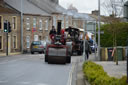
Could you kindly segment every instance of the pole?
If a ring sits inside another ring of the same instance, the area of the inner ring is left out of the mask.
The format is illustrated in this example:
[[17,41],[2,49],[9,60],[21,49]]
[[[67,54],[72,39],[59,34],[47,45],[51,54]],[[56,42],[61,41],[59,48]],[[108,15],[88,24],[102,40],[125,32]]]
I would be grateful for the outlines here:
[[21,0],[21,51],[23,54],[23,7],[22,4],[23,6],[23,1]]
[[100,0],[98,0],[98,8],[99,12],[98,19],[98,60],[100,60]]
[[84,45],[83,50],[83,60],[86,60],[85,53],[85,28],[86,30],[85,25],[85,20],[83,20],[83,25],[84,33],[83,37],[84,35],[84,38],[83,47]]
[[127,38],[127,84],[128,82],[128,36]]
[[95,22],[95,27],[94,28],[95,32],[94,36],[95,34],[95,43],[94,41],[95,47],[95,59],[96,57],[96,20]]
[[7,26],[6,39],[6,56],[8,56],[8,21],[6,19]]

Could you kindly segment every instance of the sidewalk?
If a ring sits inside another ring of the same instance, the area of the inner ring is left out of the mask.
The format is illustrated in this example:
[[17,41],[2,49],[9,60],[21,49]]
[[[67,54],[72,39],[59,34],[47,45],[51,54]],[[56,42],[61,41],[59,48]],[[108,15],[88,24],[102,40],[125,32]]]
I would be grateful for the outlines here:
[[[112,61],[97,61],[97,56],[96,58],[94,53],[89,56],[89,60],[90,60],[98,64],[103,66],[105,72],[107,72],[109,76],[116,77],[116,78],[120,78],[125,75],[126,75],[126,68],[127,70],[126,65],[127,64],[126,61],[121,61],[117,62],[120,64],[118,65],[116,65],[116,63]],[[88,84],[84,84],[88,82],[85,82],[84,75],[82,69],[82,64],[84,63],[80,62],[78,64],[77,81],[77,84],[75,85],[90,85]]]
[[[10,56],[11,55],[18,55],[22,53],[20,52],[14,52],[16,53],[11,53],[7,54]],[[6,56],[6,53],[2,53],[1,52],[0,57],[2,57]]]

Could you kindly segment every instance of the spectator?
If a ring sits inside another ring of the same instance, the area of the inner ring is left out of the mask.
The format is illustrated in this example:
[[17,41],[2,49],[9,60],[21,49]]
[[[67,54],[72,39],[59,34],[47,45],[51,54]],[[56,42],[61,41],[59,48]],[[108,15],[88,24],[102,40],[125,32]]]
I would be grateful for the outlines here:
[[91,54],[91,48],[89,43],[87,39],[85,41],[85,55],[86,53],[85,57],[85,59],[87,55],[87,60],[89,58],[89,54]]

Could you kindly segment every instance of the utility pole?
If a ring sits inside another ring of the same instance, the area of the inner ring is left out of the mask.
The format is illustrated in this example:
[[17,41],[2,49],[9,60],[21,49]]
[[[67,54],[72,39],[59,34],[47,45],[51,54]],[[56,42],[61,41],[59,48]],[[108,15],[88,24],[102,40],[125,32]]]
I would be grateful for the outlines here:
[[98,60],[100,60],[100,0],[98,0],[98,8],[99,12],[98,17]]

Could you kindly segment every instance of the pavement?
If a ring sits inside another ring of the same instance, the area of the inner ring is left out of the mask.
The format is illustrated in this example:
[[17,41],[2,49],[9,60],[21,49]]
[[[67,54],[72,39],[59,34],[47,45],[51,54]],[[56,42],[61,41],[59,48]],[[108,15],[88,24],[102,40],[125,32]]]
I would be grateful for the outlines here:
[[[19,52],[16,52],[14,53],[8,53],[9,57],[11,55],[18,55],[23,53]],[[0,57],[2,57],[6,56],[6,53],[0,53]]]
[[[125,61],[118,61],[119,65],[116,65],[116,62],[112,61],[100,61],[96,60],[99,58],[95,57],[95,54],[94,53],[90,55],[88,60],[90,60],[98,64],[103,66],[105,72],[107,72],[109,76],[113,77],[120,78],[125,75],[126,77],[126,73],[127,67],[126,69],[127,62]],[[83,62],[79,62],[78,64],[77,77],[77,85],[91,85],[85,80],[84,75],[82,71],[82,68]]]

